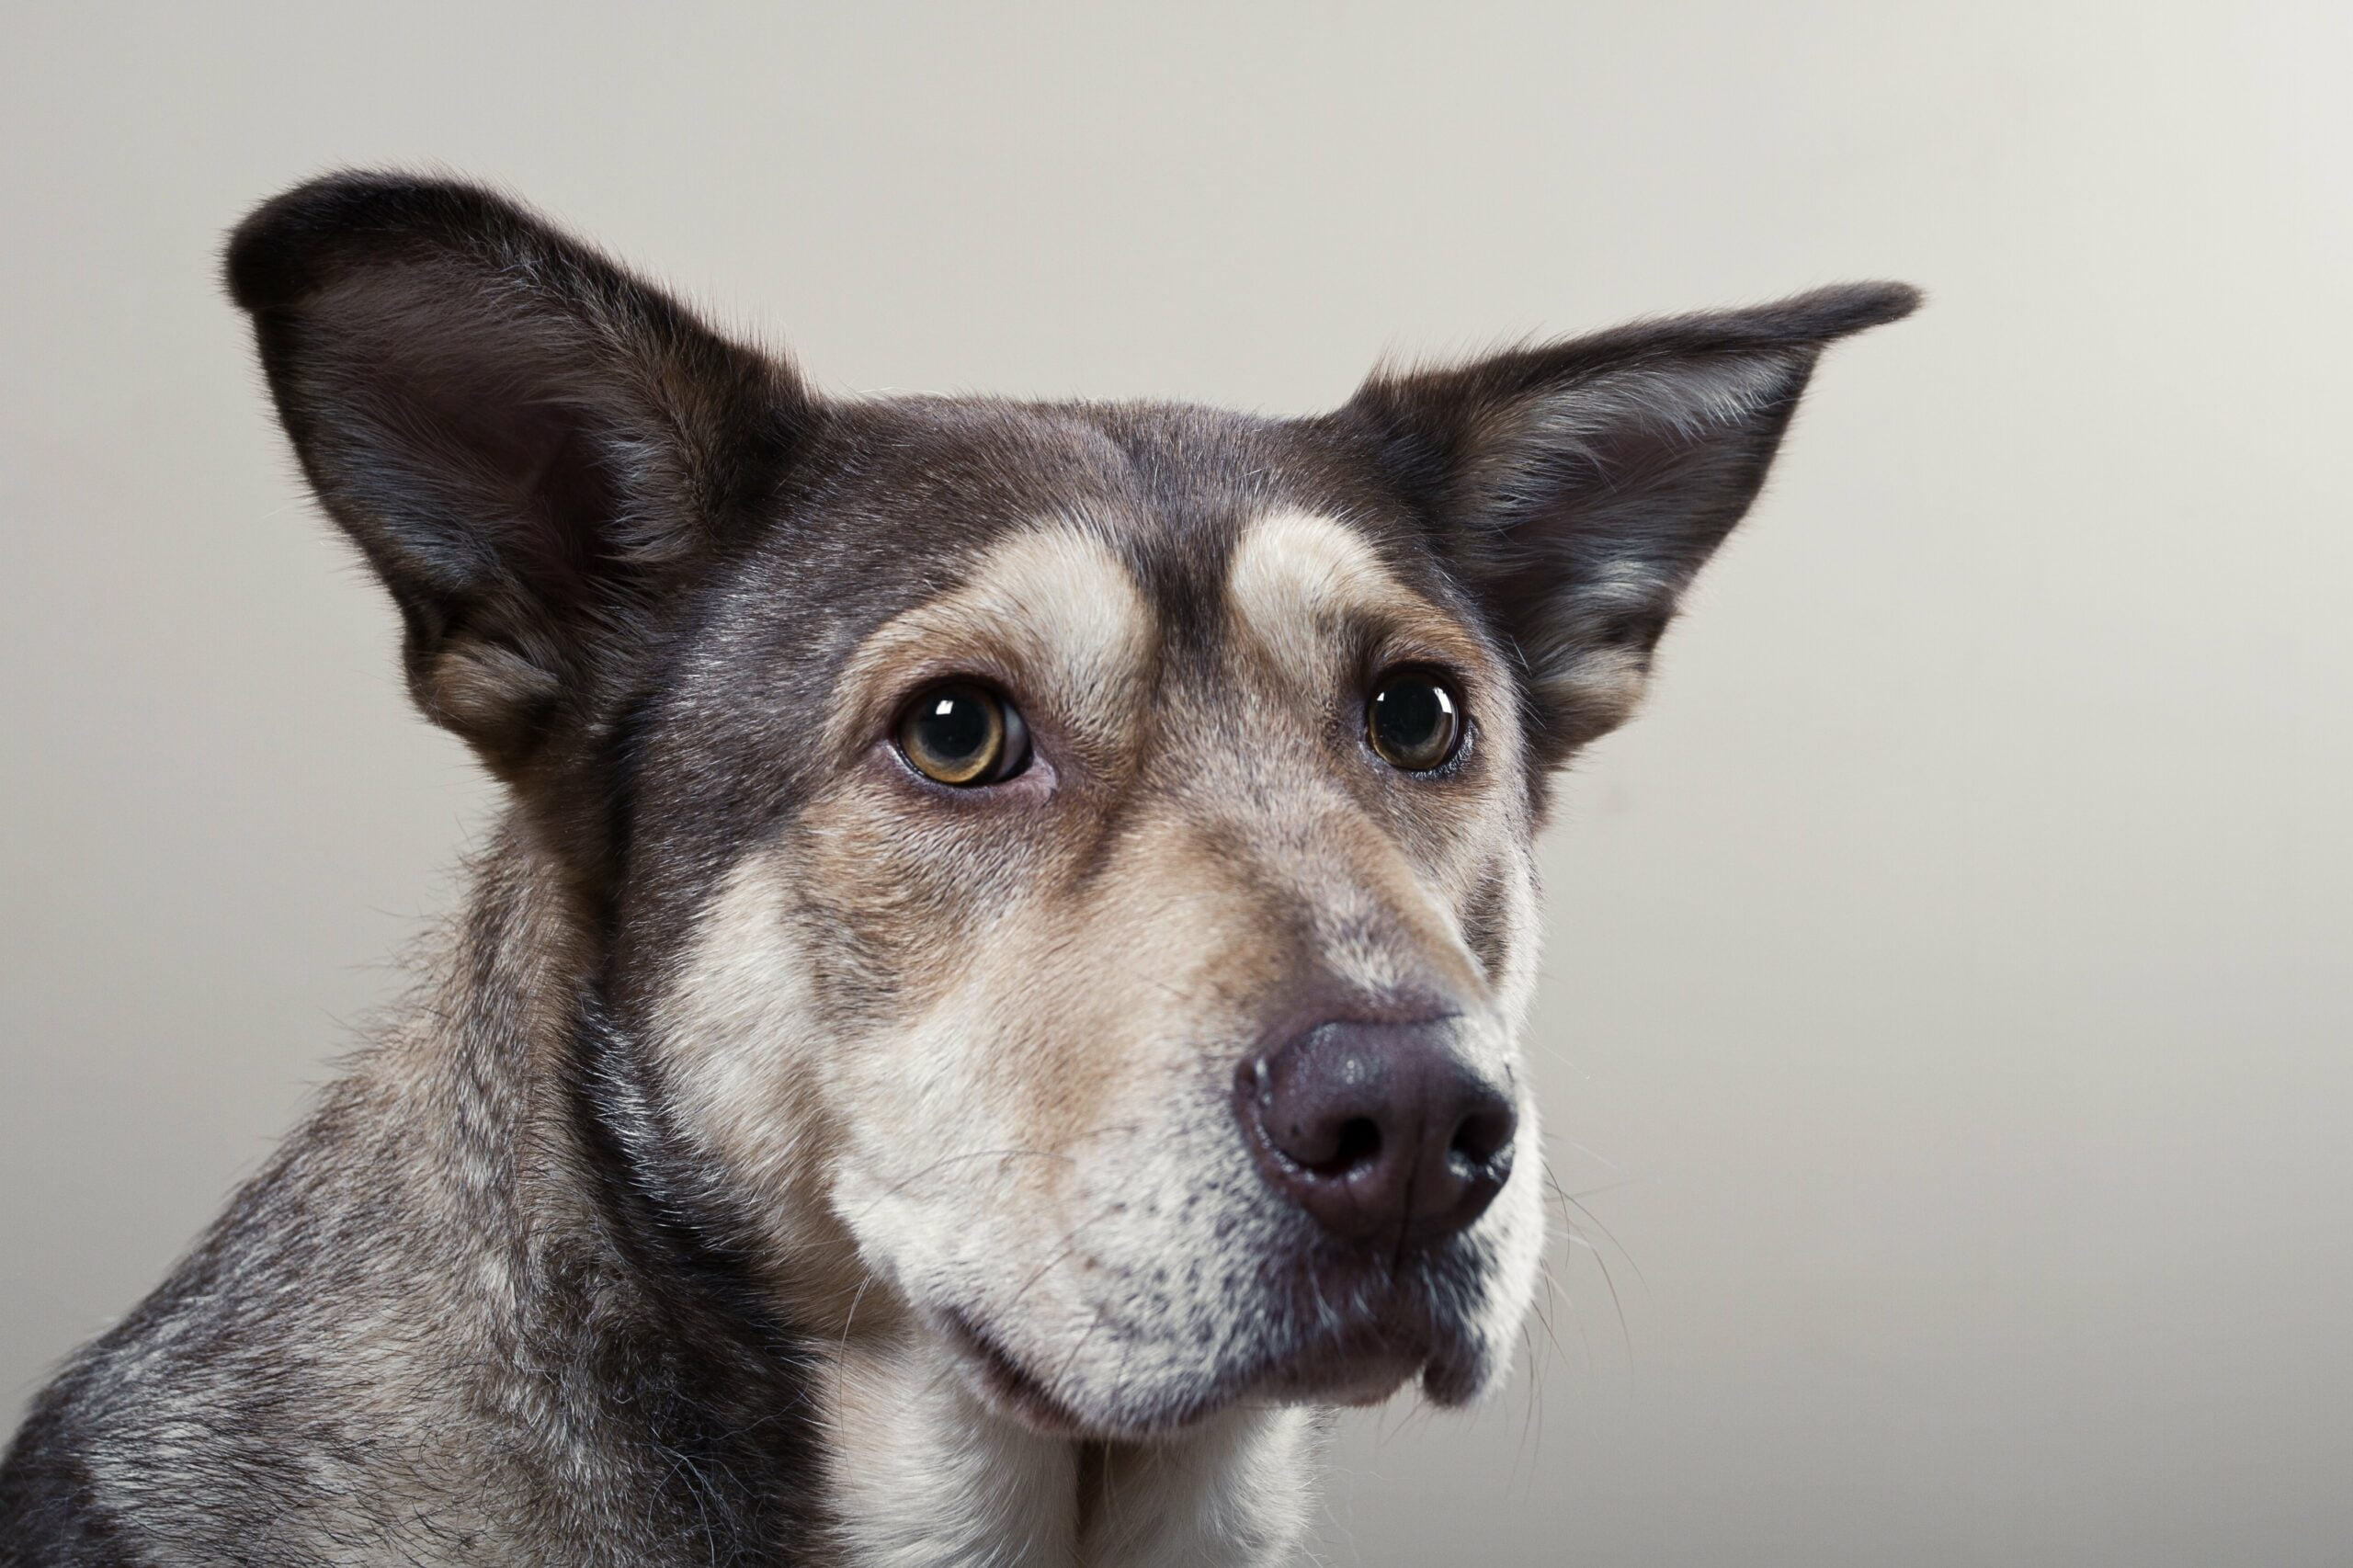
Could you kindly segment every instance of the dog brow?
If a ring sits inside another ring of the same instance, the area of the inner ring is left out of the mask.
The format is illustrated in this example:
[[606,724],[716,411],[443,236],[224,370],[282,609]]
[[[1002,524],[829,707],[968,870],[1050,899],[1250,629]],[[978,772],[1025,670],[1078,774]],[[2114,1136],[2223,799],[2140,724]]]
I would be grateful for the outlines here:
[[[845,673],[835,729],[860,729],[913,681],[955,674],[993,676],[1023,688],[1015,695],[1049,708],[1081,731],[1102,735],[1122,729],[1132,714],[1131,694],[1148,667],[1157,643],[1156,624],[1131,569],[1097,531],[1079,521],[1054,520],[1013,533],[995,544],[974,563],[962,585],[899,614],[871,634],[854,653]],[[840,733],[835,741],[854,744],[851,733]]]
[[1351,627],[1367,627],[1416,648],[1422,656],[1469,665],[1479,662],[1478,649],[1455,620],[1402,581],[1380,558],[1371,542],[1357,530],[1327,516],[1296,509],[1267,513],[1250,525],[1232,552],[1224,594],[1232,620],[1259,645],[1275,668],[1293,672],[1321,671],[1351,653]]

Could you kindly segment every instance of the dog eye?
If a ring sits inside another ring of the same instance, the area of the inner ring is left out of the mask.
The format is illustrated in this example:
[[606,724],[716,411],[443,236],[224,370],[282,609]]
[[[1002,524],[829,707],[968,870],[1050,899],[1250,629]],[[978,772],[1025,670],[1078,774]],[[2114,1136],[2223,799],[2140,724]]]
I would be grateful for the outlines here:
[[1459,747],[1463,731],[1460,701],[1447,683],[1427,671],[1405,670],[1386,676],[1374,690],[1367,708],[1367,734],[1370,744],[1383,760],[1404,771],[1428,771],[1450,760]]
[[972,683],[955,682],[934,686],[918,694],[901,717],[895,733],[897,746],[909,764],[932,780],[951,786],[971,787],[998,782],[1020,773],[1029,762],[1029,750],[1025,724],[1014,706],[986,689]]

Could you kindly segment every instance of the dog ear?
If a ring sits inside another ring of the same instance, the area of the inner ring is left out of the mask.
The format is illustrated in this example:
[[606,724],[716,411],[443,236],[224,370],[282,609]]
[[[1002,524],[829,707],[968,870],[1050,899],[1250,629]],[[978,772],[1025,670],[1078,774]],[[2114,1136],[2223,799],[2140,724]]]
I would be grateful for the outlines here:
[[1907,315],[1920,296],[1899,283],[1867,283],[1822,290],[1761,308],[1643,323],[1558,345],[1512,351],[1454,369],[1374,376],[1338,416],[1370,437],[1378,463],[1428,521],[1438,547],[1471,587],[1523,661],[1540,757],[1550,766],[1629,717],[1643,688],[1653,652],[1688,583],[1753,502],[1820,350],[1837,337]]
[[644,636],[669,588],[760,506],[820,417],[816,403],[785,367],[709,330],[669,297],[500,197],[460,183],[360,173],[324,177],[269,200],[235,230],[225,255],[228,289],[252,318],[267,381],[313,490],[391,591],[405,624],[404,660],[412,695],[428,716],[467,738],[502,778],[522,774],[555,731],[595,711],[608,654]]

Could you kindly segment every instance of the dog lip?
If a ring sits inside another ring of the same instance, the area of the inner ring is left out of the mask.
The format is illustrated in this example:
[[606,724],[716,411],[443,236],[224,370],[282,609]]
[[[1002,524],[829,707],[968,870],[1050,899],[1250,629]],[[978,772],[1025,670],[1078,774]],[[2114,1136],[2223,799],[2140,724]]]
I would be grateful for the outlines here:
[[1133,1420],[1088,1419],[1053,1394],[1038,1377],[961,1309],[948,1306],[937,1314],[949,1337],[976,1373],[986,1393],[1003,1411],[1044,1436],[1082,1440],[1132,1441],[1174,1433],[1254,1396],[1282,1403],[1332,1403],[1357,1406],[1377,1403],[1416,1375],[1426,1375],[1447,1358],[1444,1347],[1433,1343],[1430,1334],[1392,1322],[1367,1322],[1312,1347],[1266,1350],[1237,1368],[1207,1377],[1188,1397]]
[[1420,1335],[1370,1323],[1322,1346],[1266,1350],[1240,1367],[1208,1381],[1200,1391],[1169,1410],[1157,1413],[1145,1424],[1154,1432],[1177,1429],[1253,1397],[1271,1403],[1361,1405],[1377,1403],[1431,1365],[1433,1348]]
[[963,1311],[950,1306],[939,1314],[949,1337],[976,1369],[988,1392],[1021,1421],[1048,1436],[1068,1437],[1095,1436],[1092,1426],[1059,1400],[993,1337],[984,1332]]
[[1429,1363],[1431,1348],[1415,1337],[1373,1328],[1359,1337],[1299,1353],[1264,1358],[1254,1371],[1233,1379],[1238,1396],[1255,1392],[1290,1401],[1359,1406],[1380,1403]]

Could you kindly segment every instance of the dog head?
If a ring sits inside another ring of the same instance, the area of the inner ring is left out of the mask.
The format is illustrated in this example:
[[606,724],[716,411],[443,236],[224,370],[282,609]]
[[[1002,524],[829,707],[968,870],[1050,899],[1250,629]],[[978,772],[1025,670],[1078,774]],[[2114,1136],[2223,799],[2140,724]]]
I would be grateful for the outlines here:
[[1912,307],[1900,286],[1836,288],[1757,310],[1658,322],[1436,371],[1379,375],[1336,414],[1262,419],[1189,407],[819,398],[780,361],[720,337],[660,292],[495,197],[452,184],[338,176],[278,198],[238,231],[228,267],[308,479],[398,603],[414,696],[503,778],[603,944],[581,1098],[652,1213],[736,1267],[795,1321],[830,1332],[888,1324],[944,1338],[986,1399],[1041,1427],[1110,1436],[1168,1430],[1239,1399],[1370,1400],[1414,1378],[1438,1402],[1467,1400],[1499,1377],[1534,1284],[1543,1229],[1535,1108],[1518,1041],[1535,947],[1530,845],[1552,768],[1631,712],[1681,591],[1753,499],[1820,349]]

